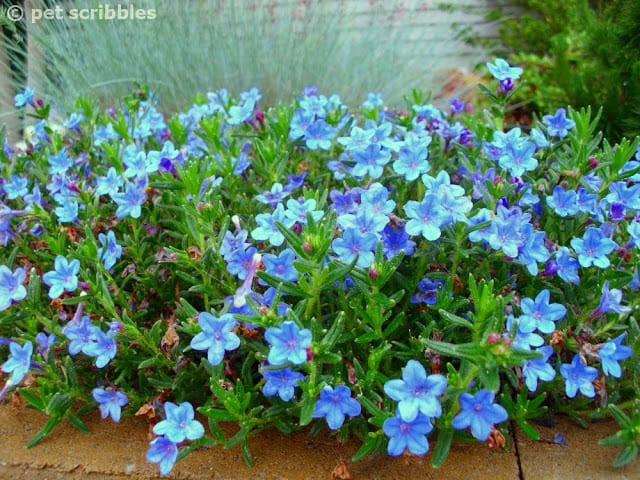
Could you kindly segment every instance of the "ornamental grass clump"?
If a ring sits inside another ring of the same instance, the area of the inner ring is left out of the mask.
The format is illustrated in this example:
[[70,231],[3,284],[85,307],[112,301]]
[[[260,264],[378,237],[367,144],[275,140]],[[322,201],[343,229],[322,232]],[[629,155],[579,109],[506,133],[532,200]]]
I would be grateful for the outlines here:
[[[612,414],[621,425],[620,433],[601,442],[624,447],[615,464],[631,462],[638,450],[638,307],[640,222],[640,151],[638,139],[611,145],[594,129],[598,119],[590,110],[553,112],[528,128],[505,124],[504,113],[524,72],[499,60],[488,67],[498,81],[482,87],[493,107],[476,115],[454,102],[447,113],[414,91],[404,111],[388,110],[372,95],[353,113],[339,99],[307,86],[291,104],[262,109],[260,91],[254,88],[233,99],[224,89],[197,97],[187,110],[167,118],[156,109],[156,96],[144,87],[124,99],[122,108],[103,111],[81,98],[61,128],[52,128],[48,106],[27,89],[15,101],[37,120],[25,146],[3,145],[0,196],[0,354],[4,382],[1,395],[48,414],[50,419],[28,444],[33,447],[65,419],[86,432],[83,415],[91,409],[116,422],[128,415],[146,416],[154,434],[146,456],[166,475],[180,457],[201,446],[240,446],[245,461],[251,465],[250,436],[264,429],[332,431],[340,441],[355,439],[362,444],[353,461],[374,453],[429,455],[432,466],[443,464],[453,439],[475,439],[495,448],[503,446],[510,424],[539,439],[532,421],[547,412],[568,414],[579,420]],[[220,424],[237,423],[237,433],[227,438]]]

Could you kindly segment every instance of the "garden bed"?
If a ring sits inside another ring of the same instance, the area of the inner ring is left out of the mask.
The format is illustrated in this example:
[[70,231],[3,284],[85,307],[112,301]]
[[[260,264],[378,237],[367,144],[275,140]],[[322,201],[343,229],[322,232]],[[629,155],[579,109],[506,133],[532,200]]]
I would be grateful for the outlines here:
[[406,97],[407,111],[388,110],[379,94],[370,93],[355,114],[339,98],[308,87],[289,105],[259,109],[260,91],[255,87],[234,99],[223,89],[198,97],[188,111],[167,118],[156,109],[157,98],[144,87],[129,95],[120,108],[101,111],[87,98],[55,129],[49,107],[27,87],[14,101],[39,120],[23,148],[4,147],[0,237],[5,247],[0,273],[0,344],[4,385],[0,393],[50,416],[26,444],[37,447],[66,422],[88,434],[87,412],[98,410],[108,423],[135,416],[148,421],[146,459],[167,475],[178,462],[206,447],[229,451],[239,446],[241,459],[250,466],[260,458],[261,438],[310,436],[361,445],[356,451],[325,452],[356,465],[375,455],[428,457],[431,468],[442,467],[460,442],[480,442],[496,451],[509,444],[515,427],[534,440],[542,439],[538,420],[563,412],[585,423],[612,415],[621,430],[599,443],[620,448],[613,465],[626,465],[637,457],[640,413],[637,407],[639,328],[637,320],[640,255],[640,140],[624,140],[613,147],[599,136],[591,110],[560,109],[529,126],[506,125],[505,113],[523,70],[500,59],[486,66],[497,82],[479,85],[489,100],[480,113],[456,98],[442,111],[417,91]]

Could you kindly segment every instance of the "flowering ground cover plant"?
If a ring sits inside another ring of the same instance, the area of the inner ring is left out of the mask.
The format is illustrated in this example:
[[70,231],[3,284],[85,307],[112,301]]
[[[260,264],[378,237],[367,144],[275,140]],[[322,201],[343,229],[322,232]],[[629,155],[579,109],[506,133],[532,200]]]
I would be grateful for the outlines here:
[[[637,306],[640,229],[640,152],[637,139],[612,146],[598,134],[590,111],[559,110],[542,118],[529,130],[504,124],[504,112],[523,72],[499,59],[487,67],[499,84],[483,87],[494,107],[477,115],[458,100],[442,111],[414,91],[404,111],[388,111],[379,95],[370,94],[358,112],[352,114],[337,95],[326,96],[309,86],[291,104],[260,110],[257,88],[232,99],[224,89],[198,98],[188,110],[168,118],[156,110],[154,94],[142,89],[124,100],[122,108],[101,112],[82,99],[60,129],[53,129],[49,109],[28,88],[15,99],[37,122],[25,148],[3,146],[0,200],[0,355],[4,380],[1,396],[13,395],[51,417],[29,444],[33,446],[65,419],[84,432],[83,414],[94,407],[117,423],[122,415],[146,415],[155,434],[146,456],[166,475],[177,460],[199,446],[241,446],[245,461],[251,464],[250,435],[270,427],[285,432],[308,427],[310,435],[328,427],[341,441],[354,436],[363,443],[354,460],[371,453],[430,455],[434,467],[443,464],[453,438],[478,439],[495,448],[505,446],[510,421],[535,439],[539,435],[530,421],[550,410],[582,419],[612,414],[622,426],[620,432],[602,443],[623,446],[616,465],[635,459],[640,431]],[[238,431],[228,439],[220,424],[234,421]]]

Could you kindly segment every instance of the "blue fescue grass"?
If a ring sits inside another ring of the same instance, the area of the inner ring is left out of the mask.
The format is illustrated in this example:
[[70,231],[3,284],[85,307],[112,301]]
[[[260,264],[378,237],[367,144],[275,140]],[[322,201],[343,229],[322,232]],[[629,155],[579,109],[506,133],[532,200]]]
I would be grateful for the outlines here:
[[[138,83],[148,85],[159,94],[165,109],[174,111],[195,95],[225,86],[234,94],[259,84],[267,103],[274,104],[286,100],[305,85],[314,84],[324,91],[340,91],[346,104],[356,105],[371,91],[381,91],[388,105],[399,105],[402,99],[400,93],[414,87],[429,91],[434,83],[434,75],[442,70],[443,52],[454,51],[462,44],[446,36],[416,51],[416,42],[410,38],[416,32],[409,22],[414,20],[410,14],[401,15],[402,3],[395,1],[368,7],[366,12],[358,14],[357,2],[312,0],[307,2],[289,1],[262,2],[206,0],[195,2],[171,2],[160,0],[134,3],[136,8],[155,9],[156,18],[152,20],[39,21],[32,32],[50,60],[49,76],[39,90],[67,109],[79,95],[92,95],[106,101],[124,96]],[[89,6],[97,3],[79,1],[77,6]],[[69,4],[54,1],[69,10]]]

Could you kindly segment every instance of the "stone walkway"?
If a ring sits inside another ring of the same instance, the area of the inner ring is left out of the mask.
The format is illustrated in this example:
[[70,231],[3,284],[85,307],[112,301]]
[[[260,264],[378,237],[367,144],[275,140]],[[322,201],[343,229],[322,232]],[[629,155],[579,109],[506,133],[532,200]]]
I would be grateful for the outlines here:
[[[284,435],[276,432],[266,432],[251,438],[250,444],[254,459],[254,468],[245,467],[238,449],[226,450],[216,447],[196,452],[176,464],[169,477],[159,477],[157,466],[147,463],[144,457],[148,446],[148,429],[144,420],[137,418],[124,418],[119,425],[108,420],[102,421],[94,413],[85,420],[94,434],[83,435],[66,423],[57,426],[52,435],[30,450],[24,448],[25,443],[43,426],[46,417],[38,412],[19,409],[9,405],[0,405],[0,435],[3,450],[0,459],[0,479],[75,480],[93,480],[122,479],[145,480],[160,478],[191,480],[330,480],[345,478],[331,475],[341,458],[348,459],[358,447],[350,444],[339,449],[334,439],[327,436],[310,440],[305,434]],[[435,479],[513,480],[588,479],[619,480],[640,478],[640,461],[616,470],[611,465],[617,450],[598,446],[596,441],[617,431],[616,423],[599,422],[584,430],[567,420],[561,420],[552,428],[537,427],[543,439],[551,439],[558,431],[567,438],[568,446],[563,446],[548,442],[534,442],[517,433],[508,450],[493,451],[483,444],[454,443],[445,465],[437,470],[431,469],[429,455],[423,459],[393,459],[383,455],[347,465],[351,479],[358,480]]]

